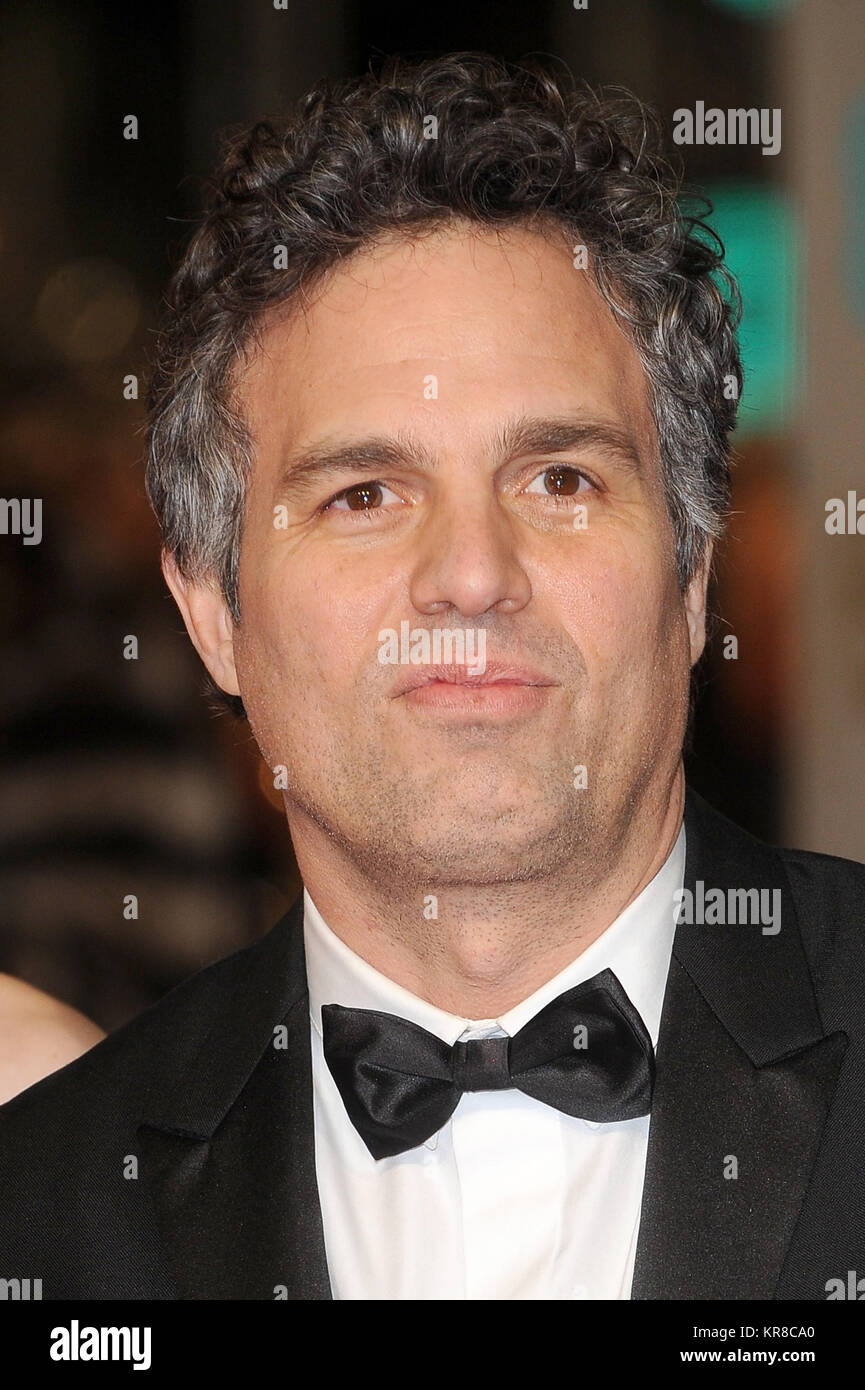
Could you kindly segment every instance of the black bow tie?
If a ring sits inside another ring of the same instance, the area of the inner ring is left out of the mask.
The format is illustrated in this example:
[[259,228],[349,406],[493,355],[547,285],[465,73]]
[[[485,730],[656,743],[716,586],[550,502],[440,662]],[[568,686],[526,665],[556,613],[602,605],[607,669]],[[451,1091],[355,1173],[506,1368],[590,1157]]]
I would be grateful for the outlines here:
[[597,1122],[623,1121],[650,1113],[654,1075],[654,1054],[651,1039],[641,1018],[613,972],[607,969],[552,1001],[512,1037],[495,1037],[447,1043],[410,1021],[383,1012],[326,1005],[321,1008],[324,1055],[351,1120],[376,1160],[414,1148],[436,1133],[450,1118],[464,1091],[517,1089],[571,1116]]

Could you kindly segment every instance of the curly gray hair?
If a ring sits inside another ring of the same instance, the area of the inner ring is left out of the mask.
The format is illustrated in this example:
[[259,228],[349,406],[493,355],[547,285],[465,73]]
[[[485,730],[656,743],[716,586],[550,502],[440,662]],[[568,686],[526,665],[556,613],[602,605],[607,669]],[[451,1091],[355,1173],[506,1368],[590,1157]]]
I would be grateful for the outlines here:
[[[682,211],[679,177],[663,157],[659,119],[630,94],[617,90],[604,96],[557,76],[539,59],[516,65],[481,53],[459,53],[418,63],[388,57],[377,73],[314,87],[283,122],[261,122],[228,141],[205,216],[172,279],[151,372],[146,485],[168,548],[185,578],[217,580],[235,620],[239,621],[238,568],[247,478],[253,463],[252,439],[233,398],[233,374],[267,307],[303,293],[351,254],[385,235],[436,226],[457,215],[488,227],[553,219],[587,249],[596,284],[632,341],[646,372],[658,438],[665,497],[675,536],[677,573],[683,590],[705,558],[707,541],[722,533],[731,492],[728,434],[733,429],[743,377],[735,334],[742,307],[719,240],[701,218]],[[285,268],[274,269],[274,246],[285,246]],[[436,117],[438,138],[424,138],[424,122]]]

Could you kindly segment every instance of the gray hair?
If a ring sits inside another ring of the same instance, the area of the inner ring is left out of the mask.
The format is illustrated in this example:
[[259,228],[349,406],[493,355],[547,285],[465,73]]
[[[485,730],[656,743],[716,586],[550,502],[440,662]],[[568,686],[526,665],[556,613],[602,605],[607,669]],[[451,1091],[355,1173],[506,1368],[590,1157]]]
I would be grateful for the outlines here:
[[[233,376],[244,353],[254,343],[265,309],[301,296],[349,256],[384,236],[434,228],[459,216],[486,227],[557,223],[587,250],[596,285],[634,344],[646,373],[657,431],[665,497],[675,537],[677,574],[683,590],[705,559],[707,542],[723,533],[730,493],[729,431],[733,430],[743,375],[735,336],[742,307],[718,237],[697,214],[683,213],[679,178],[661,154],[663,139],[658,117],[625,91],[602,96],[555,75],[538,59],[515,65],[480,53],[459,53],[415,64],[389,57],[377,74],[316,85],[281,122],[261,122],[228,140],[204,217],[171,281],[150,377],[146,486],[168,548],[185,578],[218,582],[235,620],[239,622],[238,569],[247,482],[255,451],[246,425],[232,397]],[[285,268],[274,269],[274,246],[285,246]],[[425,138],[425,122],[434,117],[437,138]]]

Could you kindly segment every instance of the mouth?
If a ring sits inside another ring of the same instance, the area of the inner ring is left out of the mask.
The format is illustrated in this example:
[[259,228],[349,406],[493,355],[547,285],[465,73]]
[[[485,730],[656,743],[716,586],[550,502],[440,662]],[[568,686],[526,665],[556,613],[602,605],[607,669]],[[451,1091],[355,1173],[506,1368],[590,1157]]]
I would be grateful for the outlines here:
[[545,674],[525,666],[492,662],[486,664],[483,672],[467,665],[428,665],[408,671],[397,683],[393,695],[397,697],[425,690],[432,686],[452,687],[462,691],[481,690],[492,687],[535,688],[553,687],[556,683]]
[[467,666],[428,666],[406,673],[397,684],[393,697],[403,697],[408,706],[428,709],[439,714],[458,716],[511,717],[532,712],[542,707],[552,689],[558,684],[545,674],[525,666],[491,662],[481,673]]

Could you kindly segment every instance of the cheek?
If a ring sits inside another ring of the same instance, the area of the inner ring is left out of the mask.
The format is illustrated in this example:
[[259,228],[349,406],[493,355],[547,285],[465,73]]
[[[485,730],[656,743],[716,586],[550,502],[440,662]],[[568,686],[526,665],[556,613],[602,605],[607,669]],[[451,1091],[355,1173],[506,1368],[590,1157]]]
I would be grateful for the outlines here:
[[616,678],[644,671],[655,663],[660,649],[668,653],[671,623],[679,605],[675,577],[664,567],[657,551],[636,541],[632,544],[583,552],[571,566],[560,570],[550,586],[574,641],[597,678]]
[[241,575],[242,626],[239,630],[236,656],[240,676],[281,685],[284,700],[296,706],[305,703],[321,708],[322,702],[376,661],[379,629],[388,625],[384,615],[392,606],[387,575],[372,573],[369,566],[343,563],[331,553],[318,555],[310,548],[298,547],[294,554],[271,549],[261,560]]

